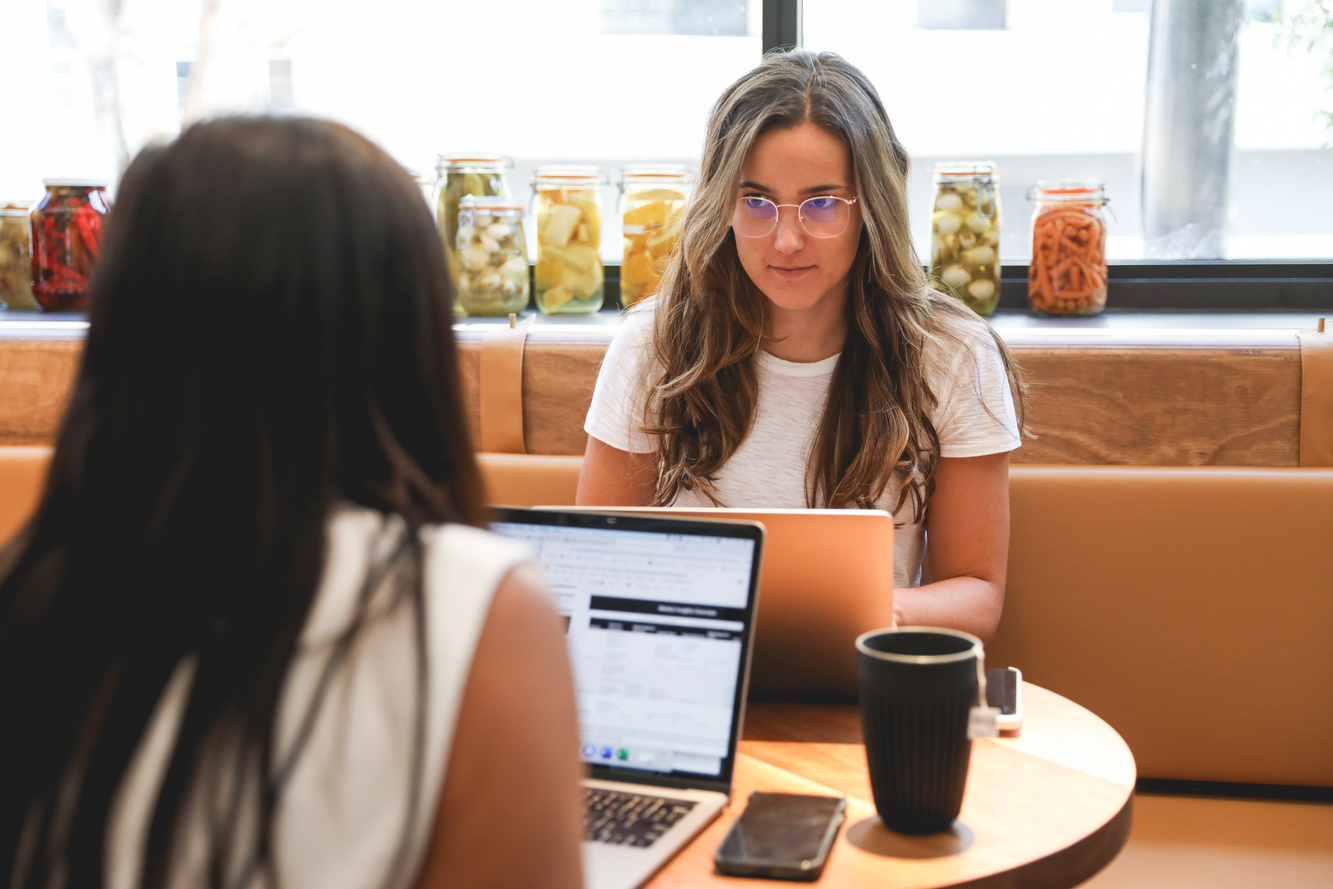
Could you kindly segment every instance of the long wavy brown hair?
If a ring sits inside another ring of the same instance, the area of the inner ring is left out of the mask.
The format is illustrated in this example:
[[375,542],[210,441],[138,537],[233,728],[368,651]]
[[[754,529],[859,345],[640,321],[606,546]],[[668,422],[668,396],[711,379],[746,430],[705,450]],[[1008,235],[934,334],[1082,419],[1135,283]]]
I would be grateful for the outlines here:
[[[948,319],[976,317],[962,303],[931,290],[910,238],[906,184],[910,161],[869,78],[835,53],[797,50],[772,53],[724,92],[710,112],[698,183],[682,222],[680,248],[665,273],[655,311],[653,378],[645,380],[644,431],[657,439],[658,474],[653,504],[671,504],[685,490],[699,491],[720,506],[713,480],[750,432],[759,396],[755,357],[766,341],[766,300],[741,267],[730,222],[745,160],[752,142],[763,132],[811,122],[838,136],[849,147],[864,224],[849,281],[846,336],[807,469],[807,506],[871,507],[883,497],[896,473],[903,479],[893,511],[910,501],[914,520],[921,520],[940,455],[938,435],[927,414],[937,399],[927,380],[923,357],[928,341],[945,338],[953,348],[966,348]],[[1022,426],[1024,390],[1017,366],[1001,338],[990,332],[1005,365]]]

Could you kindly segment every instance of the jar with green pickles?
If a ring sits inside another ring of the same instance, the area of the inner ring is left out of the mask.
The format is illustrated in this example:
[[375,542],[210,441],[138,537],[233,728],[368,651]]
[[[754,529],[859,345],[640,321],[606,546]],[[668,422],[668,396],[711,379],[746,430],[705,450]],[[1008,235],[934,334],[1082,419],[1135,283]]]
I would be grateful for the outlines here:
[[937,164],[933,172],[935,194],[932,209],[932,241],[930,271],[931,283],[941,291],[959,299],[981,316],[990,316],[999,302],[1001,271],[999,249],[1001,211],[994,164],[979,161]]
[[454,312],[460,315],[464,313],[459,297],[462,267],[458,249],[458,222],[459,202],[464,195],[488,196],[510,196],[504,173],[514,165],[506,155],[459,154],[454,155],[440,155],[437,164],[436,219],[455,292]]
[[609,181],[606,174],[593,166],[560,166],[542,165],[533,176],[534,206],[537,227],[538,255],[534,269],[535,301],[541,313],[590,314],[600,310],[604,300],[604,271],[600,253],[602,221],[601,187]]
[[17,310],[35,310],[39,308],[32,294],[32,267],[30,246],[29,209],[31,201],[0,201],[0,302],[5,308]]
[[461,268],[461,276],[458,294],[463,309],[468,316],[502,316],[523,311],[529,302],[529,267],[523,227],[524,205],[520,199],[466,195],[460,199],[458,246]]

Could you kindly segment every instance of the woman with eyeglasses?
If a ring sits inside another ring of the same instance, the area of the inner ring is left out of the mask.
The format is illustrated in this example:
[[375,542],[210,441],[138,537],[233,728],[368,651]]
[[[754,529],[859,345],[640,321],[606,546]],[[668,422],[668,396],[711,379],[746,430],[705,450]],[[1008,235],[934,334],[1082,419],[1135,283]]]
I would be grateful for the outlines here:
[[723,93],[709,117],[697,189],[684,216],[679,249],[667,268],[657,297],[627,314],[605,357],[585,425],[589,438],[578,489],[580,504],[715,506],[762,508],[882,508],[895,515],[895,619],[901,625],[948,626],[990,639],[1000,619],[1007,559],[1009,453],[1020,445],[1022,385],[1011,354],[987,324],[959,302],[931,290],[910,239],[906,190],[909,159],[871,82],[837,54],[798,50],[772,54]]

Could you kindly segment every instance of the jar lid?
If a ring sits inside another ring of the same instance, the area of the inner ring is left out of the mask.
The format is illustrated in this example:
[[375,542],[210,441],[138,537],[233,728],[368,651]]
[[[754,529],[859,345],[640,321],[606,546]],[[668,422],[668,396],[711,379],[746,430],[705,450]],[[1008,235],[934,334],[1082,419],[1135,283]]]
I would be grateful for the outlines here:
[[532,176],[532,184],[547,187],[589,187],[606,184],[609,180],[606,174],[596,166],[590,165],[540,165]]
[[33,202],[25,200],[0,200],[0,215],[11,216],[28,215],[31,206]]
[[1028,193],[1029,200],[1048,202],[1108,202],[1104,195],[1104,182],[1095,180],[1060,179],[1038,179],[1036,184]]
[[948,161],[937,163],[933,169],[933,175],[936,181],[982,180],[992,180],[999,172],[995,167],[994,163],[987,161]]
[[437,155],[437,173],[475,171],[502,171],[510,169],[514,166],[513,160],[507,156],[495,154],[481,153],[455,153]]
[[525,211],[524,203],[512,197],[465,195],[460,198],[459,205],[459,211],[472,210],[491,215],[502,216],[522,216]]
[[43,186],[48,187],[89,188],[106,188],[109,184],[109,180],[84,178],[48,178],[42,180]]
[[693,180],[689,168],[682,164],[635,163],[625,165],[622,171],[621,186],[664,184],[670,185],[687,184]]

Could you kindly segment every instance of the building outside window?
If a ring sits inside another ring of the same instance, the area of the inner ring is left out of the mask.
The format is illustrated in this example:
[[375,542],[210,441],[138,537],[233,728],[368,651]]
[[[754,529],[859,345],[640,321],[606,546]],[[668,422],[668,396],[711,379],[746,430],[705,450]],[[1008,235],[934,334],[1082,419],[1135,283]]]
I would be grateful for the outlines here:
[[[597,163],[615,181],[625,162],[683,162],[697,168],[706,114],[720,92],[762,56],[765,6],[799,9],[804,46],[838,51],[872,77],[914,162],[911,195],[917,248],[927,256],[931,166],[937,161],[984,158],[1001,168],[1003,219],[1001,254],[1006,263],[1025,263],[1029,252],[1027,190],[1039,177],[1103,179],[1112,202],[1111,257],[1129,262],[1163,256],[1146,236],[1142,208],[1150,48],[1155,4],[1146,0],[809,0],[772,4],[757,0],[509,0],[379,0],[373,5],[342,0],[8,0],[0,9],[10,71],[33,72],[32,88],[8,93],[4,114],[26,125],[0,142],[0,198],[35,199],[45,176],[100,176],[113,180],[139,146],[177,133],[183,122],[221,112],[292,111],[336,118],[364,131],[412,169],[431,169],[438,153],[482,151],[511,155],[510,191],[526,197],[534,166],[549,162]],[[1223,257],[1234,261],[1333,260],[1333,119],[1319,114],[1333,106],[1331,0],[1218,0],[1237,9]],[[603,257],[614,264],[621,252],[614,228],[608,225]],[[603,205],[615,207],[615,186],[608,186]],[[1290,33],[1306,13],[1305,32]]]

